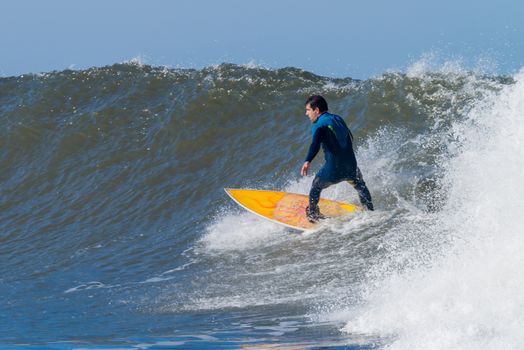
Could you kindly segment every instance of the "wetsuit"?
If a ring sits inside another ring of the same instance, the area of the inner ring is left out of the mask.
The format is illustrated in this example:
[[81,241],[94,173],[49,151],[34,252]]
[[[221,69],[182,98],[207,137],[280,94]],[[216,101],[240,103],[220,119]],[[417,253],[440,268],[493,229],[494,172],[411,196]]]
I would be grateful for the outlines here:
[[339,116],[324,111],[312,125],[312,135],[313,139],[306,158],[306,162],[311,162],[318,152],[322,144],[325,159],[325,163],[316,175],[313,181],[309,196],[308,218],[319,216],[318,202],[320,198],[320,194],[322,190],[332,185],[343,181],[347,181],[357,190],[361,204],[369,210],[373,210],[373,206],[371,196],[362,177],[362,175],[358,167],[352,144],[352,135],[344,120]]

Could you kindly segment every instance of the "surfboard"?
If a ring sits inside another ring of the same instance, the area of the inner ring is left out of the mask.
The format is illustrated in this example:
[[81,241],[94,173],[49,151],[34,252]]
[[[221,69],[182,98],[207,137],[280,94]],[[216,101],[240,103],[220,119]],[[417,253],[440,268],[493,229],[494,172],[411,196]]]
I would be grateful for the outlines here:
[[[238,189],[224,188],[225,192],[239,205],[249,211],[265,219],[284,226],[298,230],[311,230],[317,228],[320,223],[311,223],[306,219],[305,210],[309,200],[307,195],[285,192],[264,190],[244,189]],[[326,218],[337,217],[360,211],[361,207],[357,205],[321,198],[319,202],[320,211]]]

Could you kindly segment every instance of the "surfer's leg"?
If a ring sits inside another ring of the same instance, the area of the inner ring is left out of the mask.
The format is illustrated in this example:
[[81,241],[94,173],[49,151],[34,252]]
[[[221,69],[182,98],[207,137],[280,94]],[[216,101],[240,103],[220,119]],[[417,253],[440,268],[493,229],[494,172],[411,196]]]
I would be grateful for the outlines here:
[[359,196],[360,201],[363,206],[369,210],[374,210],[371,196],[369,191],[364,181],[361,172],[357,167],[357,173],[355,178],[347,181],[354,187],[357,192]]
[[314,179],[312,183],[311,189],[309,195],[309,205],[306,209],[306,214],[308,218],[311,222],[315,222],[319,219],[323,218],[320,212],[318,205],[320,198],[321,191],[326,188],[330,186],[332,183],[324,180],[317,175]]

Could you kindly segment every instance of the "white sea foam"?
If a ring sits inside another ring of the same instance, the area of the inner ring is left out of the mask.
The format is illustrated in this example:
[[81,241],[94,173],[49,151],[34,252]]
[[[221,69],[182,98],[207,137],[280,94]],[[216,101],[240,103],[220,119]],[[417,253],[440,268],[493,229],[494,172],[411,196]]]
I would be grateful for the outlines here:
[[145,55],[141,54],[138,55],[128,60],[123,61],[122,63],[125,63],[135,65],[141,67],[145,65],[149,60],[148,59]]
[[[398,232],[398,236],[412,239],[415,245],[428,247],[426,261],[420,253],[413,254],[406,249],[392,249],[389,261],[377,263],[363,289],[362,302],[357,306],[331,314],[332,319],[345,320],[344,331],[351,333],[365,333],[395,339],[386,347],[396,349],[521,349],[524,342],[524,276],[522,269],[524,262],[522,231],[524,224],[524,189],[521,185],[524,177],[524,69],[514,77],[517,83],[490,94],[468,112],[466,120],[454,123],[454,137],[461,142],[457,155],[450,163],[446,173],[445,182],[449,188],[447,205],[429,221],[421,217],[423,225],[408,222],[404,228],[420,235]],[[439,246],[433,237],[446,238],[446,244]],[[410,262],[402,269],[395,264],[399,261],[406,261]]]
[[[487,74],[496,74],[497,65],[495,60],[487,54],[483,54],[478,56],[472,61],[465,62],[464,58],[459,56],[451,58],[445,58],[437,51],[431,51],[426,53],[425,53],[417,60],[410,65],[406,70],[407,76],[412,78],[415,77],[423,78],[425,74],[437,73],[451,75],[463,75],[470,71],[478,75]],[[468,69],[464,68],[469,65]]]
[[254,60],[256,59],[252,59],[247,62],[247,63],[240,65],[243,67],[250,69],[260,69],[271,70],[271,68],[267,67],[267,65],[260,61]]
[[201,242],[210,251],[243,250],[262,246],[270,244],[280,235],[285,231],[283,227],[258,217],[254,214],[245,212],[246,213],[225,213],[207,228],[207,233],[202,237]]
[[93,289],[105,288],[109,288],[111,286],[108,286],[100,282],[96,281],[92,281],[84,284],[67,289],[64,293],[69,293]]

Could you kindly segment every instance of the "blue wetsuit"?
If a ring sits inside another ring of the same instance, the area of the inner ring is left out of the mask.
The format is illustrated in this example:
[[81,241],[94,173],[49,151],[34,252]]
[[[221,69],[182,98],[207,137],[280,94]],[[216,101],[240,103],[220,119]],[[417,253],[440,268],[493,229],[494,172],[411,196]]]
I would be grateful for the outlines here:
[[318,152],[322,144],[325,159],[325,163],[315,176],[309,196],[309,206],[308,210],[313,213],[318,213],[318,203],[321,190],[342,181],[348,181],[358,192],[361,204],[367,208],[373,211],[373,205],[369,191],[366,186],[359,169],[353,149],[352,141],[353,137],[344,120],[339,116],[324,111],[312,125],[312,137],[313,139],[306,157],[306,162],[311,162]]

